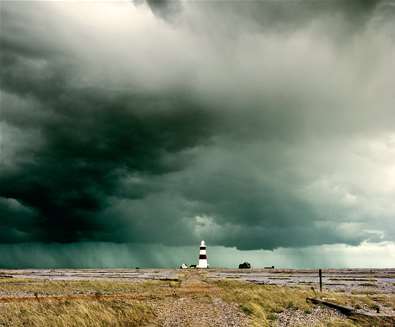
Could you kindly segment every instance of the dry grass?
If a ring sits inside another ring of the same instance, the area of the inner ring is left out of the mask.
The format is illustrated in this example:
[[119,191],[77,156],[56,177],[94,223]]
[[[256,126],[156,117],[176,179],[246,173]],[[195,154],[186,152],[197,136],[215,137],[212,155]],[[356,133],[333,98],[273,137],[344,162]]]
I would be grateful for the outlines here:
[[219,281],[215,283],[222,289],[222,296],[226,301],[239,303],[242,310],[252,317],[254,326],[270,326],[272,321],[276,318],[275,313],[279,313],[287,309],[297,309],[305,311],[311,310],[311,305],[306,302],[306,297],[314,296],[313,292],[309,290],[269,285],[258,285],[235,281]]
[[367,308],[372,310],[376,310],[378,304],[379,304],[385,307],[391,308],[395,311],[395,294],[371,294],[365,291],[363,294],[357,293],[353,293],[349,294],[345,293],[324,292],[322,297],[326,298],[336,303],[353,307],[358,309],[361,308]]
[[[307,297],[314,297],[316,294],[311,290],[303,288],[295,288],[271,285],[258,285],[236,281],[219,281],[215,283],[222,289],[222,296],[226,301],[239,303],[242,310],[251,316],[253,326],[270,326],[275,325],[275,321],[277,317],[276,313],[280,313],[286,310],[300,310],[307,314],[311,313],[313,305],[305,301]],[[329,321],[323,321],[316,326],[318,327],[349,327],[356,326],[353,322],[343,319],[337,319]]]
[[153,298],[160,299],[168,295],[173,288],[178,286],[177,282],[146,281],[142,282],[104,281],[87,280],[83,281],[59,281],[16,279],[0,279],[0,291],[2,295],[0,303],[0,326],[30,326],[34,327],[59,326],[142,326],[154,318],[152,307],[143,301],[134,299],[134,296],[149,299]]
[[[312,305],[306,302],[306,297],[314,297],[318,295],[312,290],[301,287],[286,287],[271,285],[259,285],[237,281],[224,280],[215,282],[222,292],[222,296],[226,301],[239,303],[241,309],[250,315],[253,321],[253,326],[270,326],[274,324],[277,314],[285,310],[301,310],[308,314],[312,309]],[[375,311],[379,305],[390,308],[395,309],[395,294],[350,294],[335,292],[324,292],[318,296],[333,302],[344,305],[351,306],[357,309],[369,309]],[[353,321],[342,319],[331,321],[323,321],[317,326],[330,326],[334,327],[347,326],[358,326]]]
[[171,284],[176,284],[179,282],[169,281],[171,282],[153,281],[153,280],[141,282],[129,282],[114,280],[86,280],[64,281],[10,278],[12,279],[0,279],[0,293],[9,295],[34,294],[45,296],[56,295],[87,294],[94,294],[98,293],[102,294],[127,293],[135,292],[140,294],[153,289],[151,288],[159,289]]
[[29,326],[36,327],[62,326],[66,327],[71,326],[141,326],[149,321],[153,316],[152,309],[140,301],[116,300],[95,300],[91,301],[52,301],[38,302],[40,301],[4,303],[0,305],[0,326]]
[[[192,279],[182,283],[178,281],[148,281],[94,280],[72,281],[55,281],[31,279],[5,278],[0,279],[0,326],[71,326],[142,326],[155,320],[151,303],[157,304],[166,297],[188,297],[201,299],[212,296],[221,297],[228,302],[238,303],[241,309],[251,317],[253,326],[274,326],[278,313],[288,310],[299,310],[307,314],[312,313],[313,305],[306,302],[306,298],[316,296],[313,290],[301,287],[287,287],[271,285],[259,285],[227,279],[213,282],[203,282],[204,274],[198,278]],[[378,304],[391,308],[395,308],[395,294],[377,294],[373,295],[324,292],[321,296],[334,302],[355,307],[375,309]],[[316,326],[346,327],[355,326],[352,322],[342,319],[332,321],[324,321]],[[180,274],[181,281],[185,277]]]

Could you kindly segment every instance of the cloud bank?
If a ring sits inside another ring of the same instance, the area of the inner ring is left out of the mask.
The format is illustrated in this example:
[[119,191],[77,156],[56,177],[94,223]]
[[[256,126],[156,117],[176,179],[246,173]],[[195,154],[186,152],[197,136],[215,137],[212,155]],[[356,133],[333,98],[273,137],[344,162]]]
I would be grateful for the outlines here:
[[[393,90],[395,83],[395,3],[391,1],[284,1],[243,2],[137,1],[63,3],[41,2],[1,2],[0,55],[1,118],[0,125],[0,248],[9,249],[32,244],[45,253],[54,244],[83,251],[88,243],[107,244],[110,250],[118,243],[133,244],[148,249],[152,244],[187,248],[202,239],[215,246],[235,247],[240,250],[267,250],[340,244],[356,246],[365,242],[393,242],[395,238],[394,218],[395,214],[395,100]],[[0,259],[0,265],[8,266],[11,262]],[[60,263],[67,256],[62,249]]]

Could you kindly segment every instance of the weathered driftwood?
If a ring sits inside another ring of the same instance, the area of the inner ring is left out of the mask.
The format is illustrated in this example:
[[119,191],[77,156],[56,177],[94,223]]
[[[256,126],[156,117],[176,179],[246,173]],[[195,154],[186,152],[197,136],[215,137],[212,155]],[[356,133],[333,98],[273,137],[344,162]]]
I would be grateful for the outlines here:
[[362,326],[368,326],[375,327],[373,326],[382,327],[387,327],[387,326],[391,327],[395,326],[395,316],[388,316],[388,315],[364,312],[358,312],[352,307],[341,305],[331,302],[316,298],[307,298],[306,300],[311,303],[316,304],[323,305],[337,310],[345,315],[349,318],[353,320],[358,322]]
[[344,314],[348,316],[354,311],[355,311],[354,308],[347,306],[340,305],[335,303],[322,300],[321,299],[313,298],[308,297],[306,300],[311,303],[316,304],[324,305],[331,308],[335,309]]

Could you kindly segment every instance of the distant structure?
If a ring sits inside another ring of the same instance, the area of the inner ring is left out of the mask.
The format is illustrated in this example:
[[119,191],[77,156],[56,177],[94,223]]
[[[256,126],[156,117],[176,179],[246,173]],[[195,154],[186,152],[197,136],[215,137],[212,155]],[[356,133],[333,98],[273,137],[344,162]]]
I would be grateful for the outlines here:
[[244,262],[240,264],[239,265],[239,269],[251,269],[251,264],[248,262]]
[[203,240],[202,240],[200,245],[199,260],[197,268],[208,268],[207,254],[206,249],[205,241]]

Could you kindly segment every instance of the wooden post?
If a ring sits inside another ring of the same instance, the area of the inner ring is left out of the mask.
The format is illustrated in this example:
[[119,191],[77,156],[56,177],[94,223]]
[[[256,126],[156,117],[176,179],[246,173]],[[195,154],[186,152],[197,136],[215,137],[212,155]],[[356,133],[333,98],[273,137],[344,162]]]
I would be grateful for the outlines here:
[[320,292],[322,292],[322,271],[323,270],[319,269],[319,278]]

